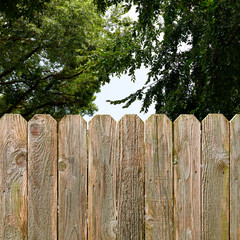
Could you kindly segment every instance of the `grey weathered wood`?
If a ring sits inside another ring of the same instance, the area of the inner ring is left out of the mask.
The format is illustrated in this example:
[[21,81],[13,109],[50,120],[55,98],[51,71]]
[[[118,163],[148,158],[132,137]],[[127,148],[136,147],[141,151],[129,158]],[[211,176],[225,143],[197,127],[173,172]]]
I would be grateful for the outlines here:
[[28,122],[28,239],[41,240],[46,239],[53,240],[57,239],[57,122],[49,115],[36,115]]
[[87,239],[87,123],[81,116],[77,115],[73,116],[69,115],[64,117],[59,123],[59,146],[58,144],[59,154],[58,168],[59,184],[59,221],[58,219],[59,240]]
[[238,113],[230,122],[230,239],[233,240],[239,240],[240,238],[240,116]]
[[202,122],[202,238],[205,240],[214,240],[229,239],[229,122],[222,114],[209,114]]
[[145,123],[145,217],[145,240],[155,240],[159,239],[164,240],[169,240],[173,239],[173,206],[172,173],[172,122],[164,115],[151,115]]
[[118,163],[117,174],[117,216],[118,220],[117,229],[117,240],[140,240],[144,239],[144,125],[141,119],[136,115],[126,115],[118,122],[118,155],[117,159]]
[[201,175],[200,170],[200,130],[200,122],[192,115],[181,115],[174,121],[174,193],[174,231],[175,235],[174,239],[201,239],[201,218],[200,214],[201,206],[201,189],[200,191],[201,184],[200,179]]
[[97,115],[89,122],[89,175],[88,218],[88,240],[109,240],[116,239],[116,168],[115,164],[116,134],[116,123],[109,115]]
[[27,123],[19,114],[6,114],[0,120],[0,239],[5,240],[12,240],[27,239],[27,170],[26,166],[27,160]]

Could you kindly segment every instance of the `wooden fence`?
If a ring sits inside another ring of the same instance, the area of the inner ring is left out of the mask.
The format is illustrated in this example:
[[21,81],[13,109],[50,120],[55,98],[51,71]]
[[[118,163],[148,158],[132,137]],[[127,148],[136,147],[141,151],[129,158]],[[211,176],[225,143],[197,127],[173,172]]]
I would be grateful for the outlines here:
[[201,123],[192,115],[181,115],[173,123],[164,115],[152,115],[145,123],[136,115],[125,115],[117,124],[109,115],[95,116],[89,123],[89,130],[87,135],[87,123],[79,116],[66,116],[58,124],[50,115],[36,115],[27,123],[20,115],[8,114],[0,118],[0,240],[14,239],[45,240],[76,240],[80,239],[99,240],[151,240],[177,239],[186,240],[211,240],[240,239],[240,115],[236,115],[230,122],[222,114],[210,114]]

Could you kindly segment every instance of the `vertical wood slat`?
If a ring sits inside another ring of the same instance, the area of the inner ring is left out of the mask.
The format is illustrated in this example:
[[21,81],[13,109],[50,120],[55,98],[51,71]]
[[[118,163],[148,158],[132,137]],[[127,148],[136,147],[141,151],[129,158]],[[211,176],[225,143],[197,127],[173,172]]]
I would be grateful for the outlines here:
[[57,239],[57,122],[49,115],[36,115],[28,122],[28,239],[40,240],[45,239],[49,239],[53,240]]
[[117,174],[117,219],[118,217],[117,236],[117,240],[140,240],[144,239],[144,124],[140,118],[136,115],[125,115],[118,123],[118,148],[117,159],[118,163]]
[[81,116],[77,115],[73,116],[69,115],[64,117],[59,123],[59,140],[58,144],[59,154],[58,168],[59,178],[59,221],[58,219],[59,240],[72,239],[87,239],[87,123]]
[[19,240],[22,239],[27,239],[27,170],[26,166],[27,160],[27,123],[19,114],[5,114],[0,120],[0,239],[8,240],[13,239]]
[[88,202],[88,240],[111,240],[116,239],[116,170],[115,162],[116,134],[116,122],[109,115],[97,115],[89,122],[89,185],[88,187],[89,191]]
[[200,213],[201,209],[201,196],[200,185],[201,187],[200,179],[201,175],[200,170],[200,122],[192,115],[181,115],[174,121],[174,193],[174,225],[175,239],[201,239],[201,218]]
[[146,214],[145,221],[145,240],[154,240],[158,239],[165,240],[173,240],[173,207],[172,174],[172,122],[164,115],[151,115],[145,123],[145,204]]
[[230,239],[233,240],[239,240],[240,238],[240,116],[238,113],[230,122]]
[[[49,116],[43,115],[37,115],[29,123],[28,153],[29,159],[29,176],[28,180],[29,188],[29,199],[28,203],[29,211],[27,220],[27,173],[26,169],[27,147],[27,123],[20,115],[10,114],[1,118],[0,123],[0,229],[0,239],[27,239],[27,227],[29,228],[28,239],[57,239],[57,144],[56,121]],[[240,117],[236,116],[231,122],[229,131],[229,123],[222,115],[214,114],[208,116],[202,123],[202,228],[203,232],[202,239],[230,239],[238,239],[240,235],[239,216],[240,187],[239,182],[239,154]],[[143,214],[144,204],[143,200],[144,190],[140,187],[144,185],[144,164],[143,139],[142,123],[136,115],[134,121],[132,116],[125,116],[119,123],[118,164],[118,217],[118,239],[143,239],[144,233],[144,224],[141,231],[139,227],[143,221]],[[157,165],[151,166],[146,163],[146,239],[151,239],[154,233],[157,216],[151,213],[150,209],[154,209],[148,200],[149,195],[165,190],[157,185],[157,192],[151,192],[147,185],[150,180],[151,172],[157,171]],[[181,181],[186,175],[189,166],[186,165],[186,172],[179,172],[179,160],[175,157],[175,194],[179,194],[182,188],[177,186],[179,180]],[[65,175],[70,169],[62,156],[59,163],[59,184],[62,176],[70,183],[70,177]],[[183,148],[175,149],[174,155],[179,155],[185,165],[190,152],[184,144],[177,143]],[[146,135],[146,160],[149,161],[151,153],[154,161],[161,156],[162,149],[155,153],[149,151],[150,146]],[[59,140],[62,144],[58,153],[70,155],[76,153],[76,145],[72,150],[65,148],[64,140]],[[115,239],[114,225],[116,215],[111,219],[110,230],[101,230],[102,237],[105,232],[112,232],[110,239]],[[77,145],[76,132],[79,127],[75,127],[75,129],[68,138]],[[176,129],[180,137],[184,131],[175,127],[174,135],[176,140]],[[70,205],[74,197],[70,193],[69,197],[64,196]],[[69,219],[64,226],[66,232],[71,223]],[[192,232],[188,229],[182,236],[191,236]],[[62,127],[62,137],[67,133],[67,127]],[[145,132],[151,136],[156,128]],[[192,192],[197,190],[196,185],[192,184]],[[229,157],[231,162],[231,174],[229,174]],[[146,123],[146,129],[150,127],[150,119]],[[95,201],[98,208],[100,205],[97,196]],[[181,221],[186,225],[186,217],[182,217]],[[178,212],[179,206],[175,205],[175,214]],[[70,213],[69,207],[64,210],[66,214]],[[163,147],[163,139],[157,143]],[[66,188],[68,189],[73,186],[72,181]],[[74,126],[69,119],[69,127]],[[185,209],[190,208],[189,205],[184,205]],[[230,154],[229,151],[229,134],[230,136]],[[59,228],[64,225],[59,221]],[[192,218],[196,225],[196,217]],[[166,129],[166,123],[161,127]],[[192,193],[192,198],[198,196]],[[200,166],[196,174],[199,174]],[[175,203],[181,202],[175,199]],[[78,211],[74,208],[75,212],[71,217]],[[180,155],[185,153],[184,158]],[[101,159],[105,158],[103,153]],[[87,170],[82,167],[83,172]],[[178,233],[180,239],[182,234]],[[96,164],[95,168],[100,167]],[[156,204],[155,213],[157,208]]]
[[213,239],[211,240],[229,239],[229,122],[222,114],[209,114],[202,122],[202,239]]

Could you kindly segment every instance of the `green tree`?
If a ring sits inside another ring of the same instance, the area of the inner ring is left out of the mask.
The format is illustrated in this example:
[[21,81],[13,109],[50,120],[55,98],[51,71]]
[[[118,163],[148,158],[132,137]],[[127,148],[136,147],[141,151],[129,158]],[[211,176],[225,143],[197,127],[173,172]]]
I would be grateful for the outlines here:
[[[142,111],[147,111],[151,103],[155,103],[156,113],[166,113],[171,119],[175,119],[180,113],[193,113],[200,119],[204,118],[209,112],[220,112],[230,118],[236,113],[240,113],[240,67],[239,63],[240,55],[240,2],[233,0],[203,0],[199,1],[191,0],[128,0],[124,1],[125,9],[128,9],[135,4],[139,18],[132,28],[132,36],[141,46],[140,50],[133,45],[129,62],[127,69],[131,69],[130,75],[134,75],[134,70],[143,64],[149,68],[148,80],[143,88],[132,94],[124,99],[117,101],[111,101],[115,104],[126,102],[126,107],[137,99],[143,100]],[[110,5],[123,1],[119,0],[95,0],[99,8],[103,11]],[[116,64],[121,64],[121,58],[119,60]]]
[[5,18],[6,17],[9,19],[15,19],[21,17],[21,16],[33,18],[36,11],[39,12],[46,8],[47,4],[50,0],[40,0],[36,1],[28,0],[0,0],[0,12],[5,14]]
[[34,16],[30,17],[25,15],[17,18],[8,18],[4,12],[0,12],[0,30],[1,34],[0,41],[0,115],[7,113],[21,113],[24,117],[29,118],[36,113],[49,113],[56,118],[59,118],[66,114],[93,114],[97,109],[93,102],[95,98],[94,94],[99,91],[102,84],[109,81],[110,70],[102,68],[101,63],[95,56],[100,55],[103,62],[104,60],[106,46],[111,44],[115,36],[119,36],[122,30],[121,21],[115,21],[111,21],[113,14],[108,19],[104,18],[96,9],[91,0],[78,0],[72,1],[56,0],[52,0],[40,11],[35,11]]

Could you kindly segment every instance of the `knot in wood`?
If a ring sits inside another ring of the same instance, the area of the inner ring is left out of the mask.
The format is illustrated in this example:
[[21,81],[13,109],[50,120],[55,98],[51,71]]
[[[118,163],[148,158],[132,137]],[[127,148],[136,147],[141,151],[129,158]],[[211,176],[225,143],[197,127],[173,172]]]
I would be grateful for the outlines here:
[[37,123],[32,123],[30,126],[30,132],[33,137],[37,137],[40,136],[41,130],[41,128],[39,124]]
[[154,224],[154,220],[152,216],[147,216],[146,218],[147,228],[152,228]]
[[21,167],[25,167],[26,166],[26,162],[27,156],[26,152],[22,152],[21,150],[21,152],[17,154],[15,158],[15,163],[16,161],[17,166]]
[[116,220],[113,219],[112,221],[108,222],[107,221],[104,225],[104,239],[109,240],[117,239],[116,238],[116,229],[117,225]]
[[58,168],[61,172],[62,171],[66,170],[67,166],[66,163],[65,163],[61,161],[58,163]]

